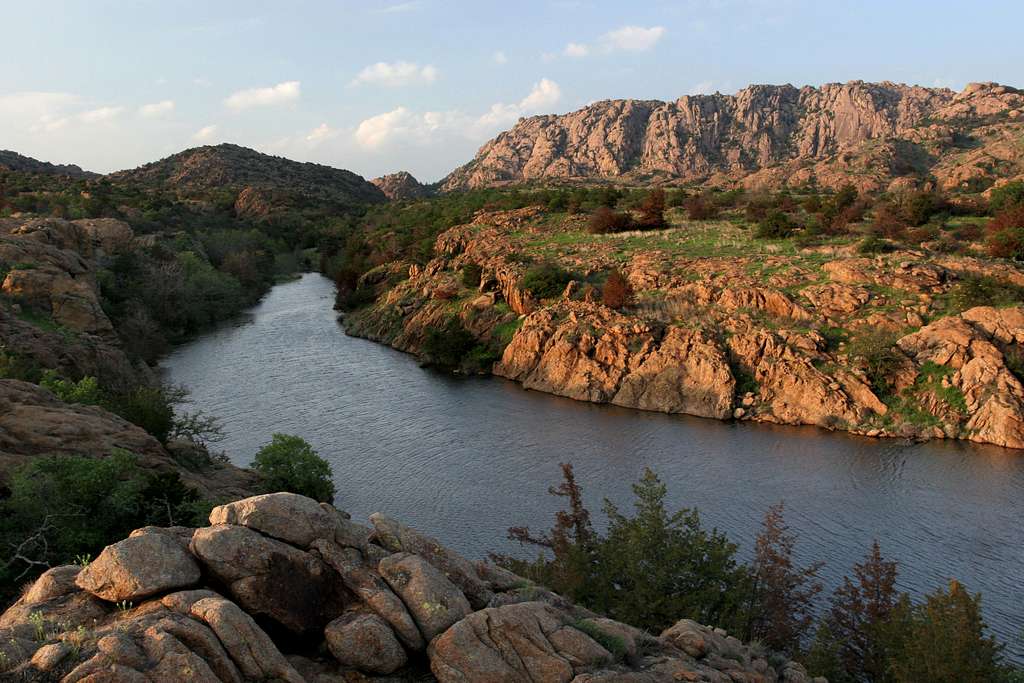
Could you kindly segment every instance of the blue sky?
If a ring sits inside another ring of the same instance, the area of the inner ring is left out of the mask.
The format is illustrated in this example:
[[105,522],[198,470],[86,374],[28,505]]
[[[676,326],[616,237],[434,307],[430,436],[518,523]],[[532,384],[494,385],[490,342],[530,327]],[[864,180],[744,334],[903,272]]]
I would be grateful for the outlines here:
[[734,92],[750,83],[817,84],[855,79],[886,80],[959,89],[970,81],[991,80],[1024,87],[1024,2],[740,0],[503,2],[424,0],[365,2],[333,1],[132,0],[46,1],[0,0],[5,27],[3,67],[0,71],[0,148],[102,172],[132,167],[199,144],[233,142],[291,158],[348,168],[368,177],[404,169],[431,182],[472,157],[479,145],[526,114],[567,112],[599,99],[632,97],[670,100],[696,92]]

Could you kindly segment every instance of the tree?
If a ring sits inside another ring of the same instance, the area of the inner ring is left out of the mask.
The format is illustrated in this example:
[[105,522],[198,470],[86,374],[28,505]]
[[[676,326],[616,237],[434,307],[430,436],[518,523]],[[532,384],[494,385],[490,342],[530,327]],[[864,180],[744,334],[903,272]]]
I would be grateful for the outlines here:
[[764,239],[778,239],[789,237],[796,230],[796,225],[792,218],[786,213],[778,209],[774,209],[767,212],[763,220],[760,221],[756,233],[756,237]]
[[447,319],[443,325],[431,327],[426,333],[421,350],[421,357],[425,363],[446,369],[458,369],[462,364],[463,360],[477,344],[476,338],[465,328],[457,315],[453,315]]
[[528,290],[539,299],[553,298],[561,294],[572,277],[572,275],[554,263],[544,263],[527,270],[520,283],[521,287]]
[[603,234],[620,232],[628,230],[632,227],[632,220],[628,213],[615,211],[610,208],[603,206],[599,206],[591,215],[588,221],[587,229],[590,234]]
[[903,596],[896,590],[895,583],[898,571],[896,562],[883,559],[877,539],[864,560],[853,567],[854,578],[844,577],[843,584],[835,590],[831,600],[831,607],[826,618],[828,633],[835,643],[837,657],[846,673],[858,681],[886,681],[889,656],[886,629]]
[[762,529],[756,538],[750,636],[760,640],[772,649],[794,656],[800,652],[802,643],[814,620],[814,599],[823,588],[817,577],[823,563],[816,562],[802,568],[794,566],[793,553],[797,538],[784,522],[784,503],[781,502],[769,508],[762,523]]
[[654,188],[648,193],[640,207],[640,213],[639,226],[648,229],[656,229],[665,227],[666,223],[664,215],[666,200],[665,191],[661,188]]
[[628,304],[633,294],[632,289],[628,281],[618,269],[613,269],[609,274],[602,290],[602,301],[604,305],[614,309],[619,309]]
[[708,220],[716,218],[718,214],[718,208],[710,198],[704,195],[695,195],[686,199],[683,205],[687,213],[687,217],[691,220]]
[[990,255],[999,258],[1005,258],[1017,260],[1024,260],[1024,204],[1017,204],[997,214],[988,224],[986,228],[988,235],[986,242],[986,246]]
[[671,514],[665,507],[667,488],[649,468],[638,483],[633,485],[635,513],[632,517],[624,516],[614,504],[606,499],[604,510],[609,520],[608,532],[598,546],[596,555],[595,592],[591,606],[598,611],[635,626],[657,632],[684,618],[729,627],[737,623],[743,595],[748,591],[749,577],[745,568],[737,566],[735,555],[737,547],[715,529],[708,531],[703,528],[697,510],[684,508]]
[[982,618],[980,595],[971,596],[962,585],[955,580],[950,582],[948,591],[939,590],[927,596],[922,604],[912,605],[904,596],[896,610],[888,630],[892,645],[889,661],[892,680],[896,683],[918,683],[922,681],[933,683],[984,683],[1006,679],[1008,672],[1003,662],[1002,647],[992,636],[984,635],[987,628]]
[[990,193],[989,204],[991,209],[995,214],[1013,207],[1024,205],[1024,181],[1017,181],[1013,181],[992,189]]
[[310,444],[299,436],[275,433],[270,443],[266,445],[258,452],[250,466],[260,474],[264,491],[269,492],[286,491],[306,496],[322,502],[333,503],[335,492],[330,465],[316,453]]

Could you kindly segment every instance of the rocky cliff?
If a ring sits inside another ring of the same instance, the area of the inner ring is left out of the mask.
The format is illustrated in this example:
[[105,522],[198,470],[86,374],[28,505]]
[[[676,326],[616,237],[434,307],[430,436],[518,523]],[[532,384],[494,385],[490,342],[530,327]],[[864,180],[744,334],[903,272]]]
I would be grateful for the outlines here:
[[998,180],[1023,174],[1024,97],[1019,90],[992,83],[973,83],[958,94],[946,89],[854,81],[817,87],[753,85],[733,95],[687,95],[673,102],[630,100],[601,101],[568,114],[527,117],[482,147],[473,160],[452,173],[441,183],[444,191],[529,181],[612,180],[630,182],[669,181],[727,183],[740,182],[753,187],[802,185],[812,181],[833,188],[850,182],[863,191],[933,182],[944,189],[984,190]]
[[[586,401],[713,418],[815,426],[873,436],[962,439],[1024,449],[1024,400],[1019,347],[1024,340],[1024,305],[986,306],[963,294],[977,285],[1024,292],[1024,270],[1012,263],[932,253],[923,248],[862,257],[851,243],[812,247],[785,254],[776,243],[751,240],[747,230],[727,221],[690,222],[663,231],[594,235],[584,232],[578,216],[553,225],[539,207],[477,215],[473,222],[450,229],[438,237],[433,261],[408,268],[408,277],[393,288],[381,288],[376,303],[347,317],[346,330],[417,354],[428,335],[454,317],[478,340],[480,357],[496,353],[496,362],[484,370],[520,382],[524,387]],[[560,295],[539,301],[523,283],[532,263],[543,260],[567,270],[574,278]],[[620,269],[635,293],[632,303],[617,310],[601,304],[597,289],[610,269]],[[479,286],[467,286],[461,275],[468,264],[480,268]],[[367,287],[383,281],[392,264],[366,274]]]
[[429,188],[421,184],[406,170],[372,179],[370,182],[376,186],[391,200],[413,199],[430,196]]
[[0,618],[0,672],[19,680],[192,682],[288,681],[435,680],[445,683],[555,683],[723,681],[810,683],[803,667],[756,645],[746,645],[724,632],[683,619],[657,636],[597,615],[492,564],[470,562],[436,540],[383,515],[370,515],[370,526],[357,523],[337,509],[294,494],[278,493],[238,501],[213,509],[207,528],[144,528],[108,547],[88,566],[61,566],[44,573]]

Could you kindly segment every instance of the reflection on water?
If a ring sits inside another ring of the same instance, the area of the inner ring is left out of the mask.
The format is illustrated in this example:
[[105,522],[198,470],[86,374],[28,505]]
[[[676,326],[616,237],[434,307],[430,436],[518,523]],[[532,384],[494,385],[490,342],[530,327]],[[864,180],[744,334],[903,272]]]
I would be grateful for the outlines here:
[[413,358],[376,344],[345,336],[332,311],[332,284],[317,274],[275,288],[249,316],[178,349],[164,364],[170,380],[190,388],[197,408],[221,418],[228,438],[220,444],[237,464],[246,464],[275,431],[306,437],[333,466],[338,493],[337,504],[359,518],[380,510],[429,532],[473,558],[492,550],[513,550],[504,536],[513,523],[547,528],[558,503],[545,492],[559,478],[559,462],[572,462],[592,510],[598,511],[603,497],[628,507],[631,485],[649,466],[666,481],[672,505],[699,507],[706,524],[723,530],[748,553],[766,507],[785,499],[789,526],[798,532],[801,560],[826,560],[825,579],[830,590],[878,537],[885,554],[901,561],[900,587],[920,595],[956,577],[984,596],[986,614],[995,631],[1022,657],[1024,566],[1024,457],[1007,450],[956,443],[911,444],[865,439],[811,429],[727,423],[582,403],[524,390],[504,380],[453,378],[419,367]]

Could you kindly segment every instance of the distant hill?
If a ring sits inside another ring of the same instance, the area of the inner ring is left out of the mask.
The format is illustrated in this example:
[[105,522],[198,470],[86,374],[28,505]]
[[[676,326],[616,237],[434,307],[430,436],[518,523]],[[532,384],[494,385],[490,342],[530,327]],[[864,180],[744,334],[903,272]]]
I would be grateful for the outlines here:
[[7,150],[0,150],[0,168],[15,172],[30,173],[39,173],[80,178],[94,177],[98,174],[85,171],[77,165],[59,165],[41,161]]
[[387,198],[381,190],[358,175],[349,171],[318,164],[298,162],[262,153],[232,143],[188,149],[164,159],[133,169],[112,173],[107,176],[114,183],[173,190],[181,197],[203,196],[223,190],[241,191],[248,190],[247,195],[285,195],[341,205],[384,202]]
[[483,146],[471,162],[453,172],[441,184],[442,191],[527,182],[591,181],[712,183],[774,188],[812,183],[833,187],[850,183],[865,191],[931,184],[944,190],[983,191],[1001,180],[1024,176],[1024,94],[1017,89],[993,83],[974,83],[958,94],[949,89],[854,81],[820,86],[752,85],[731,96],[720,94],[685,96],[671,102],[648,100],[605,100],[564,115],[544,115],[525,118]]
[[406,171],[401,171],[372,179],[370,182],[382,190],[389,199],[396,200],[421,198],[433,194],[430,188],[420,183],[416,178]]

